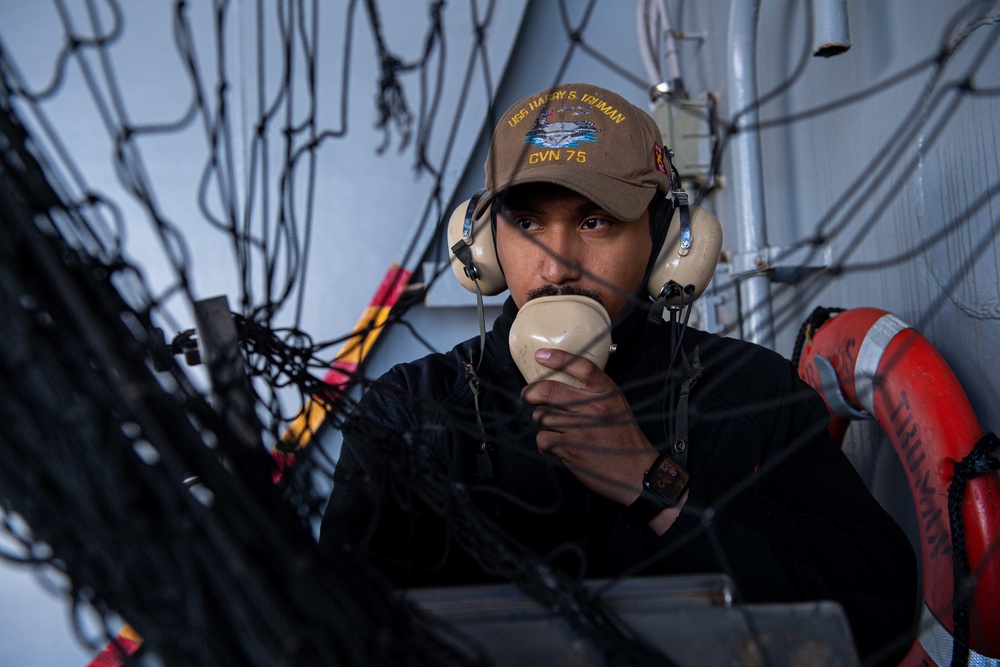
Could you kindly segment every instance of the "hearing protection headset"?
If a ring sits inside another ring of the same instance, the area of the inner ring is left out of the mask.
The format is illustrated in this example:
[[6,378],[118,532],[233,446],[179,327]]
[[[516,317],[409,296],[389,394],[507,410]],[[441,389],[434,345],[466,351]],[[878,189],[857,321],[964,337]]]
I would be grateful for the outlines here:
[[[648,271],[647,292],[652,299],[670,308],[689,305],[704,292],[714,273],[720,253],[722,241],[721,225],[713,214],[699,206],[689,205],[686,192],[676,186],[673,190],[673,203],[667,197],[662,205],[673,211],[667,229],[654,229],[654,235],[662,240],[654,250],[656,257]],[[498,294],[508,288],[497,257],[491,207],[487,207],[478,218],[474,218],[474,211],[485,190],[481,190],[470,199],[457,207],[450,217],[447,233],[452,254],[451,267],[457,279],[468,291],[488,296]]]

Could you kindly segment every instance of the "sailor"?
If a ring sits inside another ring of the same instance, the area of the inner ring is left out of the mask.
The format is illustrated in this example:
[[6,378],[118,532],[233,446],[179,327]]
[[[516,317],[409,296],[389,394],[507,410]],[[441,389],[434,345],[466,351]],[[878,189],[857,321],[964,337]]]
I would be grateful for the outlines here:
[[[873,497],[827,431],[828,415],[822,400],[780,355],[751,343],[705,333],[663,316],[662,294],[648,286],[667,237],[685,216],[660,133],[650,116],[614,92],[586,84],[567,84],[531,95],[511,106],[495,129],[485,167],[486,193],[471,208],[470,223],[492,247],[467,264],[477,290],[486,276],[495,275],[510,294],[491,330],[442,352],[395,366],[372,385],[344,429],[344,442],[320,538],[325,548],[354,550],[405,587],[486,582],[504,578],[435,498],[414,493],[413,475],[440,479],[464,489],[480,516],[550,566],[580,579],[724,571],[733,579],[738,599],[744,602],[833,600],[842,604],[863,660],[890,644],[904,651],[912,639],[917,577],[914,553],[904,533]],[[566,300],[601,305],[615,350],[598,362],[576,350],[561,349],[553,337],[518,364],[510,332],[528,311],[544,313]],[[674,297],[691,300],[695,287],[675,283]],[[534,152],[556,150],[561,160],[530,160]],[[542,98],[525,122],[507,122]]]

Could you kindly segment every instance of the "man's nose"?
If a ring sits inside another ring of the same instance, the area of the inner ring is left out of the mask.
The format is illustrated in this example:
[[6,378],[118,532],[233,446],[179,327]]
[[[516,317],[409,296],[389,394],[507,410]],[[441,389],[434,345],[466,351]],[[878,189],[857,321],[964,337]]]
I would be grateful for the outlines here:
[[578,280],[581,276],[581,267],[579,261],[579,251],[577,242],[571,235],[564,233],[557,233],[548,238],[542,248],[542,261],[540,273],[541,277],[551,284],[557,285]]

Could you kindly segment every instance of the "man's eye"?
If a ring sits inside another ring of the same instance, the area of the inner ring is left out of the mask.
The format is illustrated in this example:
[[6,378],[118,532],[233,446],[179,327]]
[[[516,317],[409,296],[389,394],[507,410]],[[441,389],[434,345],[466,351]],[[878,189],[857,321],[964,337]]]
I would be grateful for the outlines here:
[[590,218],[583,223],[582,227],[585,229],[600,229],[608,227],[614,223],[611,220],[603,218]]
[[514,225],[519,229],[523,231],[529,231],[537,228],[537,222],[529,218],[518,218],[514,220]]

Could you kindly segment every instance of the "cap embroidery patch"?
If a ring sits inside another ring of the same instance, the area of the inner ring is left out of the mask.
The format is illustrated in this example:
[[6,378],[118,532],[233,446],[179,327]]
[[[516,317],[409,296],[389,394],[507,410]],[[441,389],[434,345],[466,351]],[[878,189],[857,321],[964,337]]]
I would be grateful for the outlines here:
[[582,143],[597,142],[597,135],[602,130],[595,128],[593,121],[585,120],[548,122],[548,117],[556,113],[569,112],[575,115],[589,115],[584,109],[592,109],[588,106],[578,106],[546,111],[539,116],[532,127],[526,134],[525,143],[551,148],[576,148]]
[[664,150],[659,144],[654,143],[653,147],[655,160],[655,166],[656,170],[666,174],[668,173],[666,166]]

